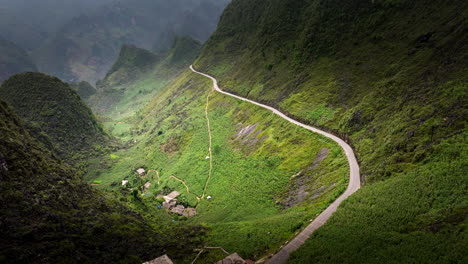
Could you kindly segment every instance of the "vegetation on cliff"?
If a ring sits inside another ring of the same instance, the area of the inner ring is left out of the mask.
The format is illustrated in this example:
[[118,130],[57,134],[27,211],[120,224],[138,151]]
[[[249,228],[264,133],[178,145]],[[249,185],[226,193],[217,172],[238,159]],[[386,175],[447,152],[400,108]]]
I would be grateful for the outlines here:
[[107,199],[104,195],[93,190],[78,177],[74,169],[59,159],[30,136],[19,118],[6,103],[0,102],[0,185],[0,201],[2,205],[0,212],[0,262],[6,263],[141,263],[166,252],[177,258],[182,257],[199,244],[197,237],[202,236],[203,229],[194,226],[189,232],[179,227],[172,227],[171,234],[178,234],[177,240],[162,229],[163,222],[150,223],[138,214],[123,206],[118,202]]
[[316,234],[295,256],[295,263],[313,262],[381,262],[390,259],[401,262],[416,261],[446,263],[462,260],[462,245],[466,241],[466,192],[466,161],[467,49],[466,16],[468,8],[466,1],[346,1],[305,0],[301,1],[252,1],[238,0],[232,2],[225,11],[217,30],[204,47],[195,66],[218,77],[222,87],[235,93],[278,107],[296,118],[331,131],[348,140],[356,149],[366,186],[346,202],[329,223]]
[[57,78],[40,73],[22,73],[11,77],[0,86],[0,97],[11,105],[19,116],[25,120],[25,125],[32,135],[41,141],[48,148],[64,159],[71,162],[76,162],[81,161],[91,154],[100,154],[109,138],[103,131],[102,128],[91,111],[81,100],[78,94],[67,84],[61,81]]

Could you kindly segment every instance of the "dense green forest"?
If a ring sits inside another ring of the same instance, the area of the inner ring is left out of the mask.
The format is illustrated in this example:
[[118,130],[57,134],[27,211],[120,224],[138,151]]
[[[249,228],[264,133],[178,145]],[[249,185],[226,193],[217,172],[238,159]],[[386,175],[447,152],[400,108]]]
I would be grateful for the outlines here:
[[2,183],[0,189],[1,210],[0,219],[1,224],[0,253],[0,262],[6,263],[139,263],[155,257],[164,252],[170,252],[172,256],[184,256],[185,252],[199,243],[198,238],[203,232],[202,228],[188,227],[191,231],[187,233],[185,227],[172,228],[171,234],[177,234],[180,241],[166,233],[161,222],[150,223],[137,213],[93,190],[78,177],[75,169],[63,162],[30,135],[20,119],[3,100],[0,104],[0,178]]
[[78,163],[84,160],[90,155],[97,155],[102,154],[109,138],[102,129],[102,127],[97,121],[90,109],[82,102],[78,94],[67,84],[61,81],[57,78],[40,73],[24,73],[13,76],[4,82],[0,87],[0,97],[14,107],[17,114],[25,120],[25,125],[32,135],[41,141],[48,149],[53,151],[62,158],[73,163]]

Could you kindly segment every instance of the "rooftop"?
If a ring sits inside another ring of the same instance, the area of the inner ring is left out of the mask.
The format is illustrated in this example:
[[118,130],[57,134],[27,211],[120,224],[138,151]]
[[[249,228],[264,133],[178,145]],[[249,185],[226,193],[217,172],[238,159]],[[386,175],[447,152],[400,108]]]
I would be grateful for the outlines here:
[[166,255],[164,255],[162,256],[157,258],[153,260],[143,263],[144,264],[173,264],[173,263],[170,258]]
[[180,195],[180,193],[176,191],[174,191],[169,194],[165,196],[162,197],[164,198],[166,202],[169,202],[173,200]]

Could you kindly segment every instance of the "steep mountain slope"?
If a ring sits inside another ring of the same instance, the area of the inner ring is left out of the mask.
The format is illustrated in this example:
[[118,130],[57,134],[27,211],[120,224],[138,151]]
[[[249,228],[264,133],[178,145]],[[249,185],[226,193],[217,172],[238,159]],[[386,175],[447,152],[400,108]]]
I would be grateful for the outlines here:
[[82,100],[86,100],[97,92],[95,87],[92,86],[92,85],[85,81],[82,81],[78,83],[71,83],[70,86],[73,90],[75,90],[82,99]]
[[26,52],[13,43],[9,41],[7,41],[0,37],[0,83],[12,75],[18,73],[30,71],[33,72],[38,70]]
[[123,45],[120,52],[119,56],[106,76],[103,80],[98,82],[99,87],[103,88],[121,86],[121,85],[130,83],[142,78],[142,76],[150,72],[154,74],[155,67],[159,64],[164,64],[164,67],[158,67],[166,71],[175,70],[175,68],[184,68],[195,60],[198,55],[201,48],[201,43],[188,36],[175,36],[173,43],[168,51],[155,54],[147,50],[139,48],[133,45]]
[[196,245],[188,234],[197,234],[196,228],[190,233],[174,227],[171,231],[176,233],[183,241],[178,241],[167,235],[160,226],[171,224],[159,222],[157,230],[140,216],[116,203],[112,203],[83,183],[74,170],[38,144],[28,133],[17,116],[4,102],[0,100],[0,181],[0,201],[2,205],[0,209],[0,262],[6,263],[141,263],[145,260],[151,259],[166,251],[168,247],[172,255],[182,257]]
[[92,83],[104,77],[111,67],[118,54],[120,47],[124,44],[131,44],[147,49],[157,46],[161,49],[168,49],[163,45],[156,45],[163,43],[171,43],[174,35],[189,35],[201,41],[206,40],[211,32],[215,29],[218,17],[228,0],[219,1],[205,0],[188,1],[180,0],[170,1],[156,0],[142,0],[134,1],[126,0],[114,2],[88,14],[77,17],[62,27],[56,36],[34,53],[38,65],[41,71],[57,76],[67,81],[74,81],[85,80]]
[[169,61],[168,60],[168,64],[172,66],[183,66],[190,65],[198,56],[201,49],[201,43],[198,41],[188,36],[176,36],[170,50],[169,51],[167,56]]
[[405,262],[431,262],[440,263],[463,262],[463,246],[467,240],[466,229],[467,201],[466,188],[466,142],[468,53],[466,24],[468,5],[465,1],[329,1],[320,0],[282,1],[236,0],[229,5],[222,16],[218,29],[206,44],[195,66],[217,77],[223,89],[278,107],[296,118],[327,129],[347,139],[354,145],[361,163],[361,170],[367,185],[342,206],[330,223],[320,230],[293,258],[293,263],[343,263]]
[[91,111],[80,99],[76,92],[71,89],[68,84],[64,83],[57,78],[45,75],[41,73],[24,73],[13,76],[4,82],[0,87],[0,98],[6,101],[13,106],[16,113],[26,121],[26,125],[31,134],[38,138],[47,146],[66,160],[75,161],[79,160],[101,148],[102,145],[108,140]]
[[124,46],[120,55],[105,79],[97,82],[98,93],[87,100],[88,104],[94,112],[109,119],[106,123],[106,127],[110,132],[124,128],[128,128],[129,124],[135,122],[133,115],[139,111],[147,103],[166,85],[175,78],[188,67],[193,60],[198,56],[201,46],[199,42],[187,36],[179,37],[175,38],[170,50],[164,53],[155,54],[149,51],[131,46]]
[[119,57],[110,70],[106,75],[104,81],[100,83],[100,86],[111,86],[120,85],[129,82],[134,81],[144,73],[154,68],[154,66],[161,58],[155,54],[149,51],[142,49],[138,48],[133,45],[123,45],[120,52]]

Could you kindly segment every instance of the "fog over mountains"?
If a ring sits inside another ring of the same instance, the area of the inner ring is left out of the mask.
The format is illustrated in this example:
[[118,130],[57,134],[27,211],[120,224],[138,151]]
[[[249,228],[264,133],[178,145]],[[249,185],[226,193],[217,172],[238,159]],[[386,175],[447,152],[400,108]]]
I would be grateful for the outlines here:
[[40,71],[57,76],[66,81],[76,81],[85,80],[93,83],[103,78],[116,58],[122,45],[130,44],[160,52],[169,49],[176,35],[187,35],[204,42],[214,30],[217,24],[219,16],[229,0],[216,1],[212,0],[176,0],[172,1],[158,0],[123,0],[77,1],[67,0],[63,1],[53,0],[38,1],[30,0],[0,0],[0,36],[14,43],[28,52]]
[[45,40],[51,36],[73,17],[90,12],[103,5],[111,2],[114,0],[82,0],[78,1],[72,0],[0,0],[0,34],[5,38],[16,43],[21,47],[28,50],[33,50]]

